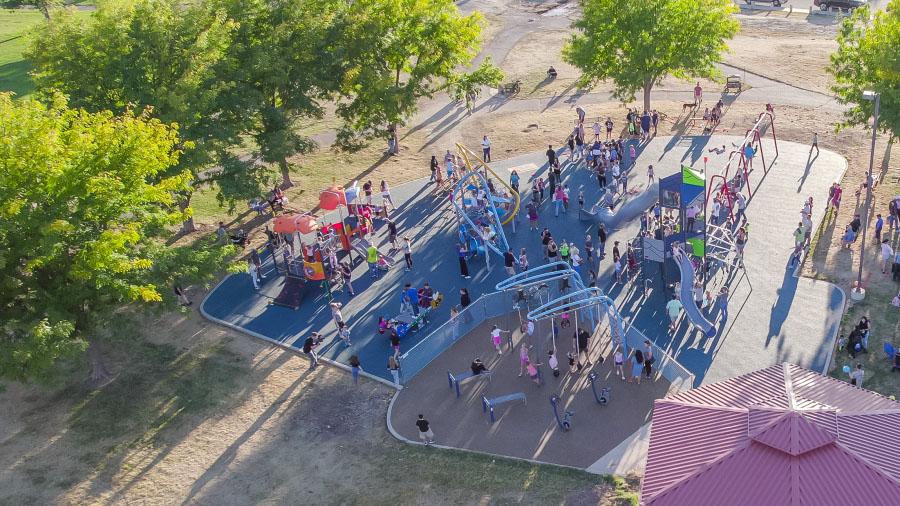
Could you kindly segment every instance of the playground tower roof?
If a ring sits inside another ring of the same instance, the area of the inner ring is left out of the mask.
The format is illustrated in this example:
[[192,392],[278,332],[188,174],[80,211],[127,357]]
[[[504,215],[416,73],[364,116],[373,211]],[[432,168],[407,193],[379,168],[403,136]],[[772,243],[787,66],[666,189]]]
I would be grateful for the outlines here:
[[786,363],[655,401],[648,457],[641,495],[641,504],[894,504],[900,496],[900,461],[896,457],[896,442],[900,436],[900,404],[880,395],[791,364]]

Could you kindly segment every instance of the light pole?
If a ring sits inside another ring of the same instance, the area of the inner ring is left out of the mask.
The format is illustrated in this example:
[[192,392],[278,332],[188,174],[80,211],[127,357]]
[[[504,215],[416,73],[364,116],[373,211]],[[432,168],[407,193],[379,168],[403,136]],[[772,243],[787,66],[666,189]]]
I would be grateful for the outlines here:
[[865,248],[867,232],[867,226],[869,219],[869,210],[871,199],[872,187],[874,183],[874,157],[880,108],[880,94],[873,91],[864,91],[861,97],[865,100],[874,102],[874,111],[869,169],[866,178],[866,197],[863,212],[861,245],[859,259],[858,276],[855,290],[851,291],[851,298],[855,300],[862,300],[865,296],[865,291],[861,285],[862,281],[863,265],[865,257]]

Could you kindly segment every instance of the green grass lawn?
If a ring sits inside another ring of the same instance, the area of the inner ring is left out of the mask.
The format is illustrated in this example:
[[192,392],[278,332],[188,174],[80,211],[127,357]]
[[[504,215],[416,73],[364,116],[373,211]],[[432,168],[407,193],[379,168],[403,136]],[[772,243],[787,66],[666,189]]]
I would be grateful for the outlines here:
[[[30,9],[5,9],[0,11],[0,92],[11,91],[20,97],[29,95],[33,90],[33,84],[28,74],[31,69],[30,64],[22,57],[27,45],[27,33],[33,28],[43,22],[43,16],[39,11]],[[77,16],[86,18],[90,13],[86,11],[78,11]]]

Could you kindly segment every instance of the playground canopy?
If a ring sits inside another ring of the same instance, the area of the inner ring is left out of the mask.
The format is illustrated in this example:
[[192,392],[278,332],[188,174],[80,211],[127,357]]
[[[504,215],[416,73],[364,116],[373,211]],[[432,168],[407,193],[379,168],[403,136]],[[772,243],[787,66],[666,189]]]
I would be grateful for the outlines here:
[[900,404],[878,394],[791,364],[785,363],[655,401],[646,469],[641,492],[641,504],[896,504],[900,493],[900,461],[896,457],[896,442],[900,437]]
[[336,210],[340,206],[347,206],[347,199],[343,186],[332,186],[320,192],[319,203],[319,208],[330,211]]
[[273,229],[276,233],[290,233],[299,232],[304,235],[318,229],[319,225],[314,217],[309,215],[303,215],[284,215],[275,217]]

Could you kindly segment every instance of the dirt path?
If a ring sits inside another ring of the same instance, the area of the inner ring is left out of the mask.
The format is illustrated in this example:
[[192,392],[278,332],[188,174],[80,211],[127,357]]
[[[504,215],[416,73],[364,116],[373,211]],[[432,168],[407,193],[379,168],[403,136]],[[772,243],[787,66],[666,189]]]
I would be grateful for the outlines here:
[[323,504],[463,504],[502,502],[545,504],[571,500],[581,504],[596,504],[616,495],[614,486],[593,475],[404,445],[391,438],[385,427],[385,417],[392,390],[364,380],[355,388],[346,374],[323,366],[309,374],[306,360],[204,322],[196,313],[143,321],[144,330],[159,336],[149,344],[111,353],[115,380],[100,391],[87,391],[74,380],[73,386],[44,389],[14,385],[0,395],[0,498],[0,504],[201,504],[238,505],[264,503]]

